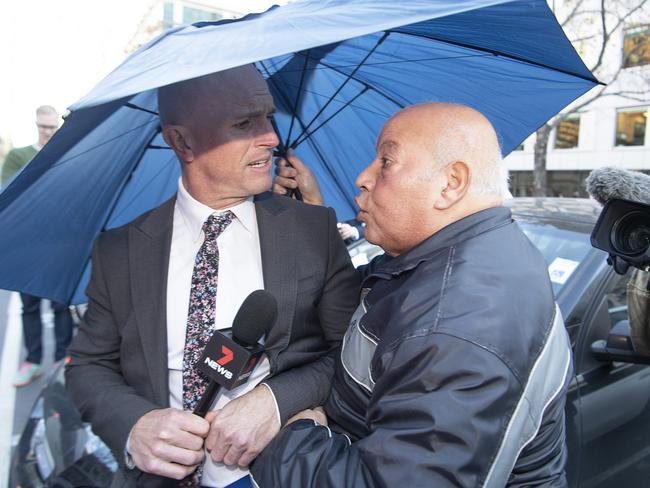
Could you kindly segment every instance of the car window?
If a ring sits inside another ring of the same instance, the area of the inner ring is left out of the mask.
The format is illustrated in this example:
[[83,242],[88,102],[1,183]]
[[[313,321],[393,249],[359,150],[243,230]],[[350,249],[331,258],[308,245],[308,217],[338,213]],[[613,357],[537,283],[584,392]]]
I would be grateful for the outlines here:
[[365,264],[369,263],[372,259],[378,255],[383,254],[383,251],[380,247],[370,243],[364,239],[357,241],[348,247],[348,251],[351,257],[352,262],[355,267],[356,268]]
[[[542,253],[548,265],[548,269],[554,293],[557,297],[558,293],[590,251],[591,247],[588,233],[576,231],[565,228],[561,228],[549,222],[522,220],[517,219],[517,223],[527,236]],[[348,249],[353,265],[357,267],[366,264],[379,254],[383,253],[381,248],[362,239],[349,246]]]
[[548,269],[554,293],[556,296],[591,250],[589,234],[557,226],[550,222],[522,220],[517,220],[519,226],[536,247],[540,250],[548,265]]

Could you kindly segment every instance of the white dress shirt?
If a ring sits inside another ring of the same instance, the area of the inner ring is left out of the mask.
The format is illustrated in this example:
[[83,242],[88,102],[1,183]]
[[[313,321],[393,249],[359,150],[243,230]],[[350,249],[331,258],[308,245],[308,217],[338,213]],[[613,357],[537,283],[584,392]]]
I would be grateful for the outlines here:
[[[173,229],[168,274],[167,297],[167,328],[170,404],[172,408],[182,409],[182,365],[192,276],[195,258],[204,240],[203,224],[210,215],[230,210],[236,217],[217,239],[219,254],[218,279],[215,312],[216,329],[230,328],[241,303],[253,291],[264,288],[259,238],[255,207],[252,198],[233,207],[217,212],[194,199],[179,181],[173,220]],[[201,484],[205,486],[224,487],[248,474],[247,470],[214,463],[207,454]],[[251,390],[269,374],[269,360],[265,357],[254,369],[248,382],[230,391],[222,390],[211,409],[220,409],[231,400]]]

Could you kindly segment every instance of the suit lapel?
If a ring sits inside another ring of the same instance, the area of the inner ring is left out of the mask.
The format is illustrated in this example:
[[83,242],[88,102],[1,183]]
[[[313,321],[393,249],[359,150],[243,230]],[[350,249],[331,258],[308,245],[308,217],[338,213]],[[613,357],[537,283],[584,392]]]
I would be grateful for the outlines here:
[[264,283],[265,289],[275,296],[278,304],[278,316],[274,326],[267,335],[265,344],[266,349],[283,350],[289,342],[295,309],[297,290],[296,267],[296,249],[297,243],[295,214],[285,202],[279,197],[266,193],[256,197],[255,201],[260,243]]
[[167,277],[173,225],[173,217],[175,197],[152,212],[137,226],[130,227],[129,251],[131,263],[131,280],[133,303],[136,319],[136,324],[144,353],[144,359],[149,375],[155,400],[159,405],[169,406],[168,368],[167,363],[167,328],[166,315]]

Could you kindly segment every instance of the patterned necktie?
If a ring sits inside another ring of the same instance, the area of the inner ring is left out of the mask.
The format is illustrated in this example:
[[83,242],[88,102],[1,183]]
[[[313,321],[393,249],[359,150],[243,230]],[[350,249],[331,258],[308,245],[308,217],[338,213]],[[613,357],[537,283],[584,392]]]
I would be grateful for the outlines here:
[[[217,243],[217,238],[232,221],[235,216],[230,210],[218,215],[211,215],[203,225],[205,239],[196,256],[192,277],[182,372],[183,380],[183,409],[188,411],[193,412],[205,391],[209,381],[196,367],[206,345],[215,329],[215,307],[218,277],[219,254]],[[201,465],[197,470],[182,482],[181,486],[199,486],[202,473]]]

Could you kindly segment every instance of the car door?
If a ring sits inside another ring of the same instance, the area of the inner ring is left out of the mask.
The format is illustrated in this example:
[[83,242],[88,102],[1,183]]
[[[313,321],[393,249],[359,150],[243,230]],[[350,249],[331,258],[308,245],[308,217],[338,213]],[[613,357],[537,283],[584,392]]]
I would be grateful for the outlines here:
[[627,283],[631,273],[621,276],[616,274],[608,267],[594,288],[579,335],[574,356],[576,374],[574,388],[574,399],[567,408],[576,408],[574,419],[579,434],[578,445],[579,487],[646,488],[650,483],[650,378],[650,366],[617,362],[604,362],[596,359],[590,349],[592,343],[597,340],[606,339],[609,332],[616,324],[624,325],[627,318]]

